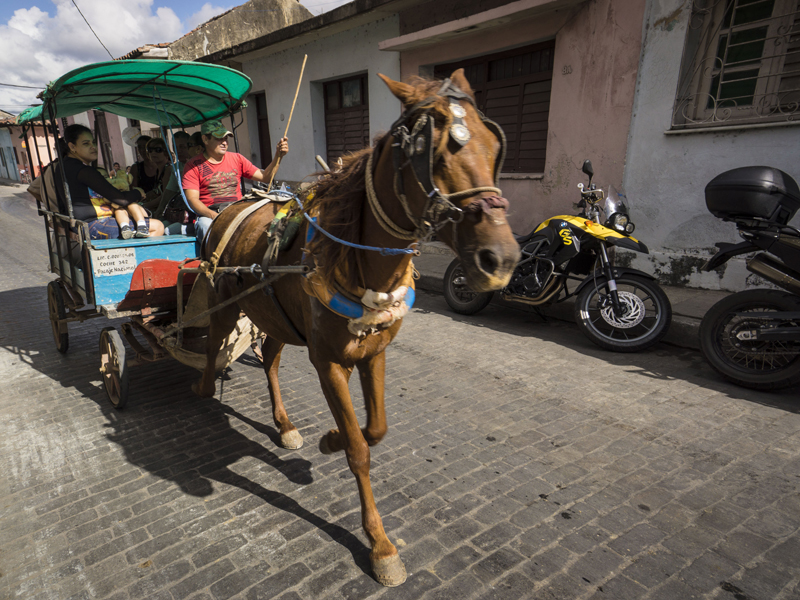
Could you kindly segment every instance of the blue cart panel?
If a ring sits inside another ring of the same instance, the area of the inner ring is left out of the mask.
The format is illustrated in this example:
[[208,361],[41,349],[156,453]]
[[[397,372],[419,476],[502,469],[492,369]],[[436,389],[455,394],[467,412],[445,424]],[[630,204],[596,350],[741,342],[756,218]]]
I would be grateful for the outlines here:
[[130,287],[133,273],[137,265],[145,260],[158,259],[181,261],[196,256],[195,245],[196,241],[194,237],[178,235],[126,240],[92,240],[90,251],[91,274],[94,286],[94,303],[97,307],[117,304],[123,300]]

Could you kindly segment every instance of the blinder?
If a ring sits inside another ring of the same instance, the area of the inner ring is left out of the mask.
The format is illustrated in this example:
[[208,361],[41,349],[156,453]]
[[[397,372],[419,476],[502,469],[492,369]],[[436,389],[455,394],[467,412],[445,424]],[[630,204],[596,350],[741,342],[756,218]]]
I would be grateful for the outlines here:
[[[473,188],[444,195],[436,186],[433,179],[433,167],[435,154],[434,141],[434,120],[425,109],[411,126],[408,122],[425,106],[434,101],[436,97],[429,97],[407,110],[391,127],[390,132],[395,141],[392,152],[395,171],[394,185],[396,194],[400,199],[407,216],[418,227],[416,232],[427,238],[447,222],[459,223],[463,218],[463,211],[450,200],[468,197],[483,192],[501,193],[498,187]],[[466,110],[457,100],[465,100],[472,104],[484,125],[497,137],[501,147],[499,155],[494,167],[494,181],[497,186],[506,152],[506,140],[502,129],[478,110],[472,98],[446,79],[436,95],[450,99],[449,109],[452,115],[452,123],[446,133],[459,148],[464,146],[473,138],[465,122]],[[402,170],[409,164],[422,190],[429,199],[421,218],[412,215],[406,201]]]

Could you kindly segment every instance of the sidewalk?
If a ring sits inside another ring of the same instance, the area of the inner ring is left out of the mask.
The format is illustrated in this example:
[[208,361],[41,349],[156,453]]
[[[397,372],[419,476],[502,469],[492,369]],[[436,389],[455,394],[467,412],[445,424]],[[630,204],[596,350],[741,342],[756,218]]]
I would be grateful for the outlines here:
[[[666,286],[661,286],[666,293],[672,306],[673,314],[672,323],[664,341],[677,346],[695,349],[699,349],[699,325],[706,311],[718,301],[728,295],[729,292]],[[414,259],[414,263],[421,276],[417,285],[421,289],[442,294],[444,274],[454,255],[450,249],[440,242],[421,244],[422,255]],[[546,316],[565,321],[574,321],[573,314],[574,298],[564,302],[540,309]],[[496,293],[492,303],[518,310],[533,312],[533,307],[523,304],[503,301]]]

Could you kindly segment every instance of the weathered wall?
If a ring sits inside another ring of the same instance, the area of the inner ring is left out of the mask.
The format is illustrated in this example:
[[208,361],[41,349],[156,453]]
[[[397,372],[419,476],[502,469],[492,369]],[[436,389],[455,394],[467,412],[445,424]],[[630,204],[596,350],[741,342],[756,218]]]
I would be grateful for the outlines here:
[[11,135],[9,129],[5,127],[0,127],[0,153],[2,153],[2,160],[0,160],[0,178],[9,179],[19,181],[20,176],[15,164],[13,149],[13,144],[11,140]]
[[[27,163],[27,152],[26,145],[30,145],[30,149],[33,160],[32,171],[34,177],[38,176],[39,170],[38,164],[37,149],[41,154],[41,160],[43,165],[47,165],[50,161],[47,148],[47,141],[44,136],[44,132],[42,126],[38,126],[34,128],[35,134],[29,132],[25,140],[22,137],[22,126],[13,126],[0,129],[6,131],[9,136],[9,146],[14,148],[9,148],[12,161],[10,168],[18,172],[18,168],[24,168]],[[51,153],[55,156],[55,148],[53,136],[49,136]],[[17,161],[15,170],[13,162],[15,158],[13,149],[16,150],[16,157]]]
[[[322,84],[326,81],[360,73],[367,73],[371,138],[387,129],[400,113],[400,104],[376,75],[381,73],[395,79],[400,77],[397,53],[377,52],[378,41],[398,35],[397,17],[386,17],[340,33],[326,36],[324,30],[307,43],[302,43],[252,60],[242,57],[243,71],[254,81],[253,92],[265,92],[269,119],[271,141],[274,147],[285,131],[304,54],[308,54],[308,59],[289,131],[290,152],[281,164],[277,180],[299,181],[320,168],[314,159],[317,154],[326,155],[326,149]],[[249,136],[247,142],[242,144],[241,153],[250,158],[260,158],[257,142],[250,143]],[[246,111],[247,129],[254,134],[255,106],[251,105]]]
[[672,135],[665,135],[670,126],[690,8],[686,0],[649,0],[641,65],[639,72],[624,181],[626,192],[632,203],[632,217],[638,227],[634,235],[646,243],[651,250],[651,256],[637,255],[633,265],[660,276],[664,282],[715,289],[742,290],[749,274],[740,259],[731,261],[723,273],[699,273],[698,268],[713,251],[715,242],[739,242],[736,227],[713,217],[706,209],[704,195],[705,185],[717,175],[733,168],[750,165],[769,165],[783,170],[799,180],[798,151],[800,147],[800,127],[783,127],[701,132],[695,131]]
[[193,60],[217,51],[258,37],[309,18],[313,15],[296,0],[252,0],[224,14],[201,25],[190,33],[171,44],[169,48],[169,59]]
[[501,184],[504,194],[511,202],[510,221],[515,233],[527,233],[544,218],[573,211],[573,204],[579,200],[577,184],[587,180],[580,170],[584,159],[592,159],[597,183],[621,186],[640,50],[644,6],[640,0],[593,0],[567,10],[556,2],[552,11],[527,19],[510,19],[507,24],[401,53],[402,76],[428,73],[430,66],[555,38],[555,53],[545,171],[541,173],[503,175]]

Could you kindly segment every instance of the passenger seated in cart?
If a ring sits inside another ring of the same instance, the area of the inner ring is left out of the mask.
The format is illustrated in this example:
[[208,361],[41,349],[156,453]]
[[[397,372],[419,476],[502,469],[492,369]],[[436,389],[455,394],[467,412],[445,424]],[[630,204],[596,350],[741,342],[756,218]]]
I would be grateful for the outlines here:
[[[149,228],[146,222],[148,215],[144,207],[135,203],[130,204],[125,208],[105,198],[90,188],[89,193],[94,205],[102,206],[109,203],[113,211],[113,215],[117,223],[122,239],[129,239],[135,236],[138,238],[149,237]],[[97,170],[107,181],[117,189],[124,192],[129,191],[127,182],[125,182],[125,187],[120,187],[122,182],[117,182],[111,178],[105,169],[98,167]]]
[[187,200],[197,216],[195,223],[195,231],[199,246],[218,213],[211,207],[217,204],[239,201],[242,196],[240,181],[242,177],[256,181],[269,181],[277,170],[279,158],[288,153],[288,138],[282,138],[276,147],[275,157],[265,169],[258,169],[243,156],[234,152],[228,152],[228,137],[232,135],[220,121],[210,121],[203,124],[201,128],[204,151],[187,162],[183,175],[183,186]]
[[[143,194],[137,190],[124,192],[117,189],[102,176],[91,164],[96,160],[98,155],[97,146],[91,131],[83,125],[75,124],[65,128],[64,136],[60,141],[63,158],[63,169],[69,189],[75,218],[88,222],[91,239],[116,239],[121,237],[120,229],[114,217],[111,202],[125,208],[141,199]],[[158,236],[163,235],[164,230],[160,220],[145,218],[145,225],[150,236]],[[62,185],[56,185],[59,202],[66,206]],[[103,198],[93,200],[90,194],[90,188]],[[61,181],[61,162],[55,175],[57,181]],[[129,222],[129,226],[135,227],[134,222]]]
[[150,138],[145,147],[145,151],[149,161],[156,166],[160,179],[152,190],[146,193],[145,198],[140,202],[144,207],[151,211],[155,211],[159,205],[162,195],[163,190],[167,185],[172,169],[170,165],[171,161],[171,155],[164,140],[160,138]]

